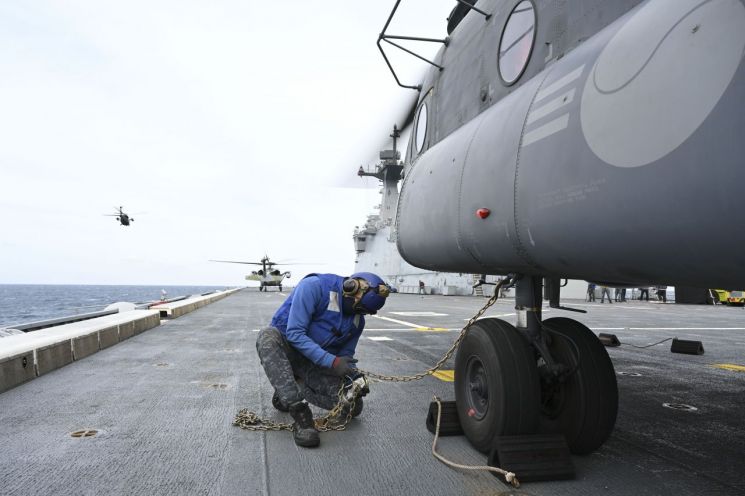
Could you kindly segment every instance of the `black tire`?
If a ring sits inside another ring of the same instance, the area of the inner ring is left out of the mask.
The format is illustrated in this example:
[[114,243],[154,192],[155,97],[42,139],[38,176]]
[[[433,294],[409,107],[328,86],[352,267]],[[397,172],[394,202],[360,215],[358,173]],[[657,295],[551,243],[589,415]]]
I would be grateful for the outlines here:
[[264,286],[262,285],[260,285],[259,290],[261,292],[264,290]]
[[611,361],[605,348],[591,330],[579,322],[566,318],[551,318],[543,322],[544,328],[549,331],[550,343],[549,348],[554,360],[567,366],[569,370],[576,368],[562,383],[550,385],[541,374],[541,431],[564,434],[572,454],[587,454],[597,450],[607,439],[614,428],[618,407],[618,392],[615,372]]
[[461,425],[464,433],[474,447],[482,452],[487,452],[493,447],[496,436],[535,433],[539,425],[540,388],[535,355],[527,340],[510,324],[497,318],[481,319],[473,324],[460,344],[455,358],[455,394]]

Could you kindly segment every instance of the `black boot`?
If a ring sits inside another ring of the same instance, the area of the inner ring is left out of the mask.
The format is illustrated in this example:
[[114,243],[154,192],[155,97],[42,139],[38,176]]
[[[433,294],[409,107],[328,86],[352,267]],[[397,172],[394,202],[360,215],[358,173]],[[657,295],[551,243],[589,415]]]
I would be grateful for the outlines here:
[[288,412],[289,408],[281,402],[277,392],[275,391],[272,397],[272,404],[276,410],[283,412]]
[[303,402],[299,402],[289,406],[289,411],[295,422],[293,425],[293,435],[296,445],[304,447],[317,447],[320,443],[320,437],[319,433],[316,429],[312,413],[307,403]]

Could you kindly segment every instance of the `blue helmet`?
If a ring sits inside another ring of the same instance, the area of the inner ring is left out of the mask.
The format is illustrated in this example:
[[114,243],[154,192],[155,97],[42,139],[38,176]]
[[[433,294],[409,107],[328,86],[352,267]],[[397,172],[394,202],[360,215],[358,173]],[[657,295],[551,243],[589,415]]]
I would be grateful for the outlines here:
[[[354,279],[363,279],[368,282],[370,289],[364,294],[358,304],[363,307],[365,313],[374,314],[384,306],[387,297],[389,293],[387,284],[380,277],[375,274],[367,272],[359,272],[351,275],[350,277]],[[381,290],[381,285],[387,289]]]

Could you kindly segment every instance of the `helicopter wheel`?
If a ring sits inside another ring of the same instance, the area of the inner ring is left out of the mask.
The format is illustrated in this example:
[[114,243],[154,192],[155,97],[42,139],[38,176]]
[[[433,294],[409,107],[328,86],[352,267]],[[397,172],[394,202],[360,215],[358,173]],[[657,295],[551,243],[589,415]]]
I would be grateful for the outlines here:
[[540,387],[534,351],[524,336],[512,325],[499,319],[490,318],[478,320],[470,327],[458,348],[455,361],[455,396],[462,428],[467,438],[476,449],[485,453],[491,449],[497,436],[535,433],[539,423]]
[[280,286],[282,285],[278,286],[279,290],[279,292],[282,292],[282,286]]
[[264,286],[262,285],[260,285],[259,290],[261,292],[264,290]]
[[581,323],[567,318],[553,318],[543,321],[543,325],[550,335],[549,348],[553,359],[569,368],[570,373],[557,381],[548,374],[541,374],[541,431],[563,434],[572,453],[577,454],[587,454],[599,448],[609,436],[615,424],[618,406],[618,395],[615,371],[606,350],[592,331]]

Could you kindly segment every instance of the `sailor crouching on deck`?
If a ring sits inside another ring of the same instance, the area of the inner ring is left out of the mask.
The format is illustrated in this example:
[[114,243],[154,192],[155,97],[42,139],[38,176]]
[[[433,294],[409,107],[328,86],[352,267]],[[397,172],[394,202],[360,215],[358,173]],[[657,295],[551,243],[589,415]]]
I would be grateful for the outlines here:
[[[342,381],[352,381],[359,375],[353,358],[358,341],[365,324],[364,314],[374,314],[383,307],[390,290],[379,276],[361,271],[346,278],[333,274],[311,274],[302,279],[273,316],[270,327],[261,330],[256,341],[257,351],[266,374],[275,391],[271,402],[279,411],[289,411],[294,420],[293,435],[297,446],[314,447],[319,445],[320,439],[308,402],[330,411],[337,403]],[[358,416],[362,408],[362,398],[357,398],[352,416]]]

